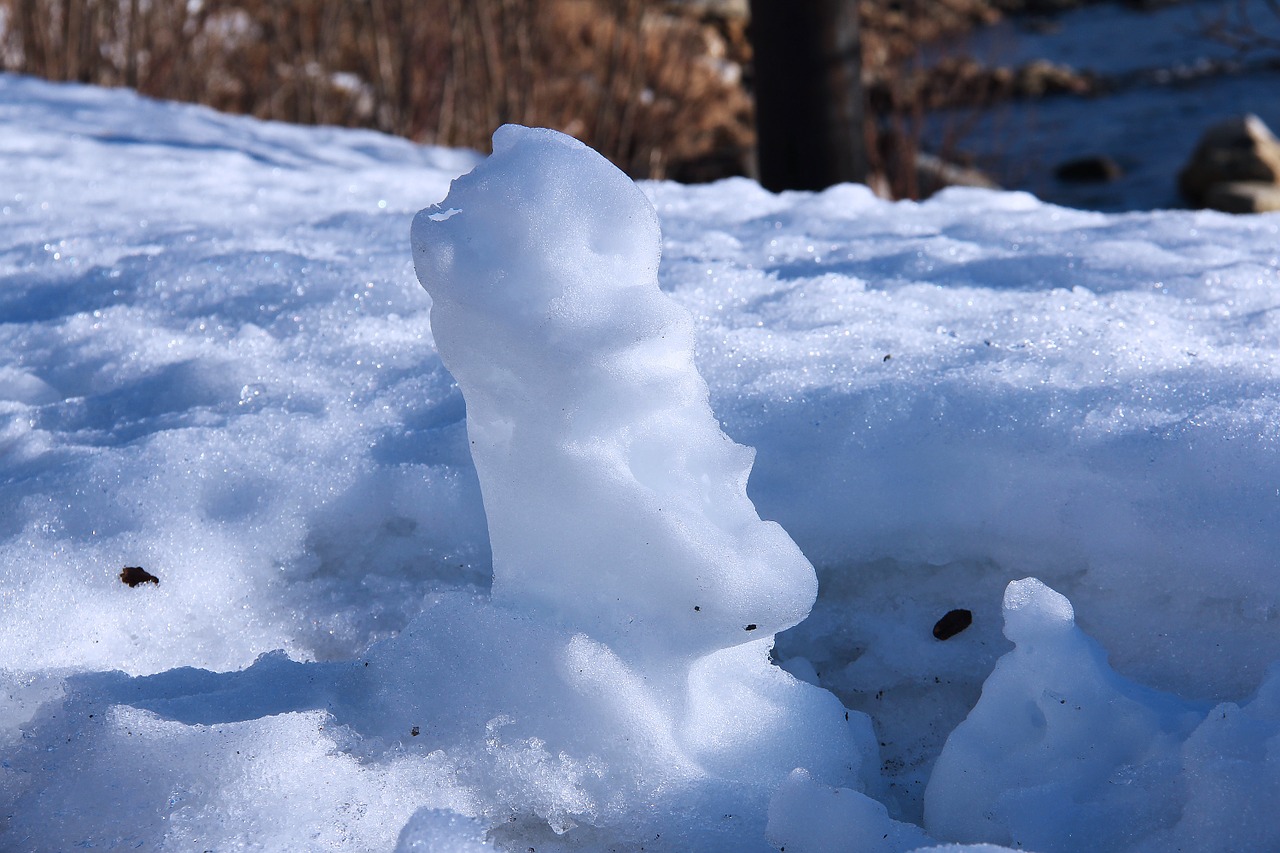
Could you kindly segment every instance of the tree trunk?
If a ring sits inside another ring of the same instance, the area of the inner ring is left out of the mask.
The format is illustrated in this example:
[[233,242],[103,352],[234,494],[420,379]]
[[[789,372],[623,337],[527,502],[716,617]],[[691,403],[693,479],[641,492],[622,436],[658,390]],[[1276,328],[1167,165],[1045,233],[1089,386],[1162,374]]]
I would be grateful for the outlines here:
[[837,183],[866,180],[866,164],[861,77],[861,59],[856,0],[751,0],[751,28],[754,56],[758,168],[762,185],[775,192],[786,189],[819,190]]

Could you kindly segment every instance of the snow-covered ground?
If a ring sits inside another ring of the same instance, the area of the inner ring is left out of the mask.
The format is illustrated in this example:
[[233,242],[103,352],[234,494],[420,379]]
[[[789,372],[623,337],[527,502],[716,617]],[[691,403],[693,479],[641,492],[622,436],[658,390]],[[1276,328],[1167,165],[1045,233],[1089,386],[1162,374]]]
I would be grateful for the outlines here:
[[[632,605],[644,625],[687,581],[666,562],[628,586],[611,563],[600,572],[618,600],[593,617],[591,567],[562,568],[551,586],[507,570],[523,536],[548,553],[578,554],[560,526],[631,566],[636,528],[599,482],[572,508],[589,521],[557,518],[563,461],[524,462],[521,477],[546,491],[507,497],[497,582],[461,392],[441,363],[410,246],[410,222],[481,159],[362,132],[282,127],[107,91],[0,75],[0,849],[525,850],[911,850],[930,843],[983,841],[1036,850],[1270,849],[1280,843],[1280,680],[1267,670],[1280,656],[1280,215],[1234,218],[1209,212],[1090,213],[1049,206],[1026,194],[952,190],[924,204],[881,202],[859,186],[775,196],[742,179],[708,186],[642,185],[663,232],[659,287],[693,316],[694,354],[723,432],[758,451],[747,490],[762,518],[778,520],[817,568],[818,599],[809,618],[777,636],[773,656],[790,674],[829,690],[848,711],[849,729],[831,728],[832,697],[758,664],[768,638],[717,639],[686,612],[650,644],[616,621]],[[526,186],[509,205],[469,200],[456,246],[496,240],[463,268],[482,281],[601,278],[645,288],[643,206],[582,151],[543,162],[535,149],[483,172],[485,187]],[[694,512],[698,494],[731,494],[736,453],[700,468],[709,434],[693,402],[690,418],[646,434],[637,471],[681,474],[642,485]],[[462,339],[483,394],[509,372],[543,381],[527,398],[543,406],[571,368],[521,345],[538,340],[516,298]],[[585,396],[641,418],[661,409],[642,360],[624,363],[641,396],[614,389]],[[651,315],[563,311],[553,334],[624,334]],[[782,626],[805,596],[804,572],[790,564],[785,602],[763,603],[762,632]],[[690,388],[681,348],[653,344],[653,376]],[[692,522],[680,523],[694,552],[738,554]],[[973,625],[943,642],[931,633],[940,616],[963,607]],[[711,562],[707,571],[759,589],[743,567]],[[637,269],[592,265],[613,251],[638,253]],[[121,567],[143,566],[160,584],[124,585]],[[545,222],[527,201],[553,186]],[[652,291],[642,305],[671,321]],[[444,245],[419,235],[424,258]],[[734,520],[732,541],[756,535]]]

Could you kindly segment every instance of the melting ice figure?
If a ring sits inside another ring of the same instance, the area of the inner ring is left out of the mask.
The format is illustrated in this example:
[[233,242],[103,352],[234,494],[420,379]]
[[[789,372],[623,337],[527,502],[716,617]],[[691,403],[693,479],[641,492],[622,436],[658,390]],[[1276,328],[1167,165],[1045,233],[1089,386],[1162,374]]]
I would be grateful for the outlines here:
[[556,621],[606,643],[631,663],[694,657],[769,636],[806,616],[816,593],[815,571],[779,525],[760,520],[744,489],[754,453],[725,437],[709,407],[707,386],[694,366],[692,321],[657,285],[660,239],[656,215],[639,189],[604,159],[574,139],[551,131],[505,126],[495,135],[493,158],[453,184],[447,200],[417,216],[413,231],[416,271],[433,298],[432,325],[439,353],[465,393],[472,453],[481,481],[493,550],[495,602]]
[[[665,766],[775,787],[798,765],[828,782],[849,784],[859,762],[853,731],[870,734],[865,718],[848,716],[833,696],[795,680],[767,662],[773,635],[805,618],[816,594],[815,570],[780,526],[760,519],[745,490],[754,453],[724,436],[710,408],[708,388],[694,366],[692,319],[658,288],[660,233],[653,207],[631,181],[589,147],[554,131],[505,126],[495,134],[493,157],[454,182],[446,200],[419,213],[411,229],[416,272],[433,299],[431,321],[438,351],[464,392],[472,455],[480,478],[493,551],[493,604],[533,628],[503,651],[485,647],[474,654],[524,660],[518,679],[537,681],[540,698],[524,707],[497,688],[485,713],[501,712],[524,721],[545,716],[536,734],[573,753],[610,754],[609,740],[647,745]],[[620,771],[643,777],[643,766]]]

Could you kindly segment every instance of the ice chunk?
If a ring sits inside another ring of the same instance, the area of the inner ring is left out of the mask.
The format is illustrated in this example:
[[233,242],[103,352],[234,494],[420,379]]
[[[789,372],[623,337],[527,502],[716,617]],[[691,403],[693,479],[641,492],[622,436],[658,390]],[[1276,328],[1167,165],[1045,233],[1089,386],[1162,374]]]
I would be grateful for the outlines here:
[[1042,851],[1123,849],[1156,828],[1172,825],[1179,812],[1179,748],[1201,718],[1203,709],[1130,682],[1110,669],[1103,649],[1076,626],[1068,599],[1033,578],[1010,582],[1004,597],[1005,632],[1016,648],[1001,658],[984,685],[981,700],[949,738],[934,768],[925,796],[925,827],[937,838],[965,842],[989,842]]
[[494,601],[577,629],[607,644],[627,661],[686,659],[770,635],[803,619],[815,599],[816,579],[811,565],[779,525],[760,520],[745,490],[753,453],[724,436],[708,404],[708,388],[693,364],[693,321],[657,285],[660,239],[656,215],[640,189],[604,159],[567,135],[507,125],[495,133],[493,157],[454,183],[447,199],[417,215],[412,228],[415,269],[432,297],[432,329],[442,358],[464,391],[472,453],[481,482],[493,551]]

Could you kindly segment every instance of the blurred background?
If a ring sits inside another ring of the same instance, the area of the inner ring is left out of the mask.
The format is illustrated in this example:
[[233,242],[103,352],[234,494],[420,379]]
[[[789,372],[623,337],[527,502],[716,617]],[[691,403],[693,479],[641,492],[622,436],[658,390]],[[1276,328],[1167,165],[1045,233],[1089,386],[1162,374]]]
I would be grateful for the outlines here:
[[[190,101],[268,119],[374,128],[425,143],[486,149],[493,129],[504,122],[554,127],[580,138],[636,178],[701,182],[739,175],[762,177],[769,188],[808,188],[848,179],[865,181],[886,198],[922,198],[951,183],[1022,188],[1059,203],[1109,210],[1204,204],[1177,182],[1208,128],[1237,121],[1229,146],[1254,133],[1242,116],[1256,114],[1261,125],[1280,126],[1280,0],[751,0],[40,0],[0,0],[0,64],[6,70],[56,80],[129,87],[153,97]],[[778,145],[790,145],[791,166],[853,151],[834,171],[801,178],[769,165]],[[795,143],[817,137],[825,144],[811,151]],[[811,125],[796,109],[819,113]]]

